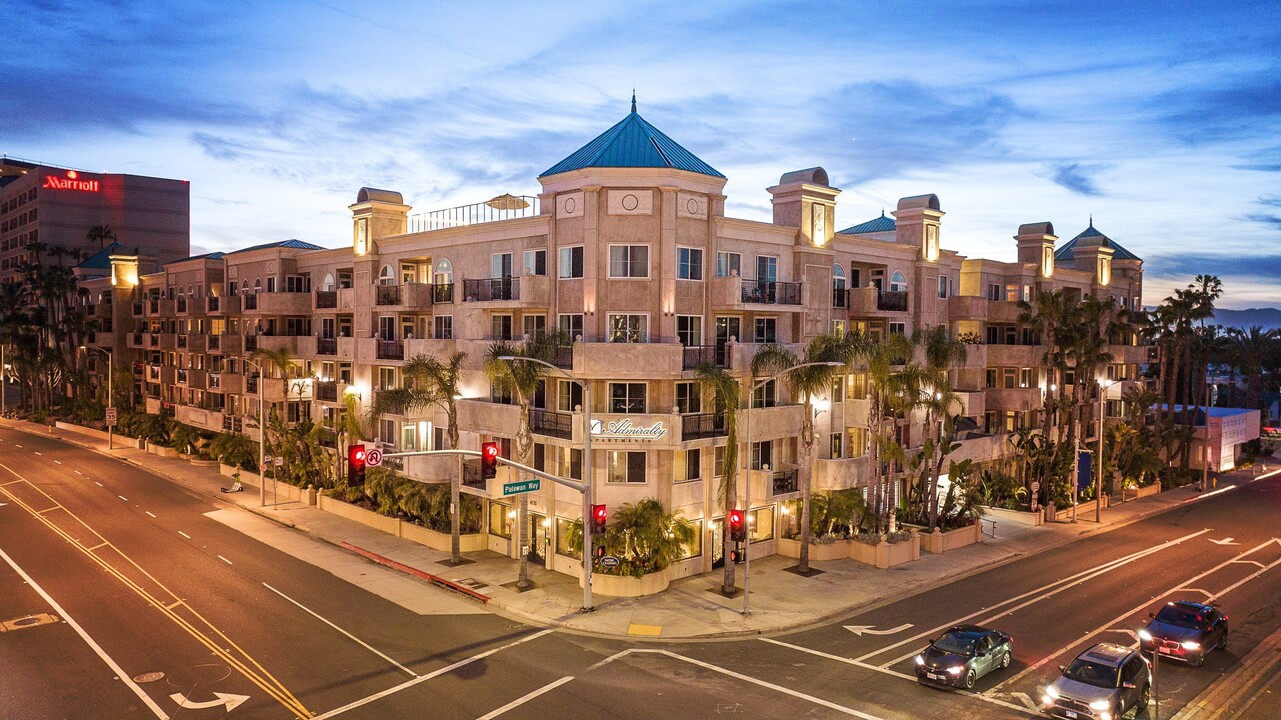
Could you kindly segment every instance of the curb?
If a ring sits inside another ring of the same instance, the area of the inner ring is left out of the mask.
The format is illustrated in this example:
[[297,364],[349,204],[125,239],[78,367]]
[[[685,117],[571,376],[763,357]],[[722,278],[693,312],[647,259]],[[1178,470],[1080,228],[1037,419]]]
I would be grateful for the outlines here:
[[1260,695],[1281,666],[1281,630],[1277,630],[1256,645],[1240,662],[1239,666],[1230,673],[1223,676],[1172,716],[1171,720],[1217,720],[1224,717],[1234,717],[1249,707]]
[[346,549],[384,566],[412,576],[437,586],[462,594],[483,604],[488,604],[492,598],[483,594],[454,582],[426,572],[375,553],[345,541],[340,541],[340,546]]

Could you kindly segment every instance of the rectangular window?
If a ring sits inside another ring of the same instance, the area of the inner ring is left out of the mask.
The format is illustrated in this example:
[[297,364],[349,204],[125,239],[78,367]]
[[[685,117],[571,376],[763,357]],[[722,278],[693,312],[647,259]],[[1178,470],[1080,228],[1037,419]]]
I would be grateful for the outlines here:
[[1008,389],[1014,389],[1017,385],[1017,368],[1003,368],[1002,373],[1002,387]]
[[997,388],[999,383],[998,377],[1000,371],[996,368],[986,368],[985,388]]
[[622,413],[641,414],[646,412],[646,393],[647,387],[645,383],[609,383],[610,395],[610,413]]
[[675,452],[674,473],[674,482],[683,482],[699,480],[701,475],[701,454],[699,449],[692,449],[688,450],[679,450]]
[[776,381],[771,379],[761,384],[756,389],[753,396],[753,408],[767,408],[776,406],[776,395],[777,385]]
[[677,278],[689,280],[703,280],[703,253],[702,249],[695,248],[677,247]]
[[584,246],[559,247],[558,256],[558,278],[565,279],[583,278],[584,273]]
[[494,315],[492,318],[492,334],[491,339],[496,340],[513,340],[512,315]]
[[578,383],[567,380],[558,380],[557,393],[557,407],[558,411],[567,413],[573,412],[582,405],[582,388]]
[[754,334],[754,343],[776,343],[776,324],[777,322],[775,318],[756,318],[754,322],[755,333]]
[[677,323],[677,336],[682,345],[687,346],[696,346],[702,344],[701,326],[702,316],[678,315],[676,319]]
[[649,247],[645,245],[610,245],[609,250],[609,278],[649,278],[648,257]]
[[348,362],[339,362],[338,378],[338,382],[350,385],[352,382],[353,376],[352,363]]
[[757,275],[756,280],[761,281],[773,282],[777,281],[777,272],[778,258],[775,256],[766,256],[756,255]]
[[528,275],[541,276],[546,275],[546,250],[526,250],[523,254],[523,274]]
[[563,477],[567,477],[571,479],[582,479],[582,450],[573,448],[560,448],[558,451],[558,474]]
[[508,278],[512,277],[513,271],[513,258],[512,253],[496,253],[491,256],[491,278]]
[[831,391],[829,397],[830,403],[840,403],[844,401],[844,392],[846,383],[844,377],[839,376],[834,379]]
[[906,334],[906,323],[902,322],[888,322],[888,334]]
[[416,444],[417,434],[416,423],[410,422],[401,422],[401,436],[399,450],[409,451],[417,449]]
[[847,333],[847,324],[845,320],[831,320],[831,333],[834,337],[843,338]]
[[640,343],[647,342],[647,316],[639,314],[609,314],[608,319],[608,334],[607,341],[614,343]]
[[720,277],[741,276],[741,254],[734,252],[718,252],[717,257],[716,276]]
[[830,459],[838,459],[842,457],[842,452],[844,444],[843,434],[838,432],[830,435],[829,447]]
[[986,340],[987,344],[1000,344],[1000,330],[999,326],[989,325],[986,328]]
[[443,339],[445,340],[452,339],[452,316],[435,316],[433,319],[433,337],[437,339]]
[[489,530],[490,534],[509,539],[512,537],[512,529],[515,524],[515,513],[511,506],[493,500],[490,504],[490,515]]
[[1033,384],[1032,380],[1033,374],[1033,368],[1020,368],[1020,378],[1019,387],[1024,388],[1030,388]]
[[992,283],[988,285],[987,292],[987,299],[990,301],[999,301],[1001,298],[1001,286],[998,284]]
[[1012,302],[1018,301],[1020,297],[1020,286],[1016,284],[1010,284],[1006,286],[1006,300]]
[[579,314],[562,314],[558,316],[558,329],[566,334],[571,341],[575,341],[583,336],[583,324],[584,316],[580,312]]
[[523,331],[525,335],[532,336],[546,332],[546,315],[522,315]]
[[696,382],[676,382],[675,388],[677,413],[684,414],[694,414],[701,413],[701,404],[700,385]]
[[714,447],[713,456],[713,477],[718,479],[723,477],[727,451],[727,445],[719,445]]
[[945,275],[940,275],[938,279],[938,297],[943,300],[949,296],[950,278]]
[[762,469],[767,465],[772,469],[776,467],[773,462],[772,441],[761,441],[763,442],[753,443],[751,451],[751,468],[758,470]]
[[[276,292],[276,278],[273,276],[267,278],[267,292],[272,293]],[[172,295],[172,288],[170,288],[170,292]]]
[[396,367],[377,367],[378,386],[377,390],[390,390],[396,388]]
[[609,451],[607,455],[607,483],[646,483],[646,453],[642,451]]

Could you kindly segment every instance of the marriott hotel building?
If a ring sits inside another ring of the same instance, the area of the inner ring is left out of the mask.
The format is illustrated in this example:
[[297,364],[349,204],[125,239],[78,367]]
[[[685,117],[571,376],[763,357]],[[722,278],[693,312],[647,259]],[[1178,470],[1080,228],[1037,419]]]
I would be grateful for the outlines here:
[[[772,222],[726,217],[726,177],[634,112],[538,176],[541,193],[416,214],[395,190],[362,188],[353,197],[349,246],[331,250],[294,240],[173,261],[155,274],[130,273],[128,257],[113,258],[120,281],[89,280],[90,303],[110,302],[116,333],[98,333],[97,342],[133,359],[139,388],[153,412],[165,402],[182,422],[217,431],[243,432],[254,438],[259,395],[283,416],[335,425],[348,393],[367,411],[375,393],[401,386],[406,358],[467,353],[458,416],[463,449],[496,439],[511,453],[519,406],[487,380],[482,361],[491,342],[560,327],[574,339],[556,361],[567,374],[591,384],[591,408],[573,382],[549,374],[534,401],[532,464],[565,477],[582,478],[582,412],[601,422],[593,444],[594,497],[611,507],[652,497],[696,522],[700,536],[675,575],[703,573],[722,561],[717,486],[727,437],[692,369],[703,360],[728,369],[748,388],[750,359],[767,342],[802,350],[809,339],[826,332],[898,333],[939,324],[972,339],[967,360],[951,378],[963,402],[960,459],[988,460],[1008,451],[1007,432],[1035,421],[1046,383],[1039,338],[1020,324],[1017,303],[1042,288],[1113,297],[1128,309],[1140,306],[1143,261],[1091,226],[1062,243],[1050,222],[1011,223],[1010,257],[1003,261],[965,257],[947,248],[943,204],[933,193],[902,198],[893,212],[843,230],[833,227],[840,193],[822,167],[784,173],[771,188]],[[773,554],[790,520],[783,503],[798,497],[798,436],[804,411],[785,382],[767,385],[739,419],[741,478],[751,479],[753,553]],[[868,412],[866,375],[856,371],[839,379],[820,402],[814,490],[860,487],[867,478]],[[579,493],[545,482],[530,500],[531,552],[549,568],[575,575],[580,570],[565,544],[566,528],[582,513]],[[442,448],[446,417],[430,409],[378,417],[375,440],[388,452]],[[483,499],[486,546],[502,554],[517,555],[513,498],[501,494],[510,470],[487,482],[468,471],[465,491]],[[1109,415],[1120,415],[1119,398],[1148,357],[1132,336],[1111,347]],[[286,351],[300,365],[304,382],[252,375],[242,358],[256,348]],[[405,475],[428,482],[448,482],[450,458],[411,457],[400,463]],[[923,424],[915,421],[899,432],[913,443]],[[751,448],[742,431],[750,411]]]

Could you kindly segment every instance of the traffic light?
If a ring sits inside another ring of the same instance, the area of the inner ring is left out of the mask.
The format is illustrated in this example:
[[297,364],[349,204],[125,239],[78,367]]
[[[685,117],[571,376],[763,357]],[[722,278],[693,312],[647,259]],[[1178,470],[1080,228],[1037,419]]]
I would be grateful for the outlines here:
[[606,531],[608,513],[606,505],[602,504],[592,505],[592,531],[593,535],[603,535]]
[[493,479],[497,476],[498,460],[500,452],[498,442],[483,442],[481,448],[481,477],[485,480]]
[[348,487],[362,486],[364,484],[366,467],[366,448],[362,445],[351,445],[348,449]]
[[747,541],[747,531],[745,515],[744,511],[739,509],[730,509],[727,514],[727,522],[729,526],[730,535],[730,539],[735,542]]

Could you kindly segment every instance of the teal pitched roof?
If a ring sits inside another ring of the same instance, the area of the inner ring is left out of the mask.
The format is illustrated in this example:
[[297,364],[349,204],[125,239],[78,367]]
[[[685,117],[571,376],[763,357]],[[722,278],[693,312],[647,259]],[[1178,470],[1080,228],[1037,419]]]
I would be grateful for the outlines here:
[[585,168],[671,168],[721,178],[725,176],[687,150],[642,118],[636,111],[634,101],[632,111],[621,121],[538,176],[543,177]]
[[286,248],[310,250],[320,250],[325,249],[320,246],[295,239],[262,244],[236,250],[226,254],[231,254],[277,247]]
[[1088,227],[1067,243],[1055,251],[1054,257],[1056,262],[1070,262],[1074,260],[1074,248],[1079,241],[1095,238],[1101,238],[1101,244],[1105,247],[1110,247],[1113,251],[1113,260],[1136,260],[1141,261],[1141,259],[1115,241],[1094,228],[1091,219]]
[[119,242],[113,241],[111,244],[106,246],[84,259],[77,267],[88,269],[98,269],[107,270],[111,268],[110,259],[110,255],[117,254],[117,250],[122,247]]
[[881,216],[872,220],[838,231],[839,234],[866,234],[893,231],[896,229],[896,223],[894,219],[886,216],[883,210]]

